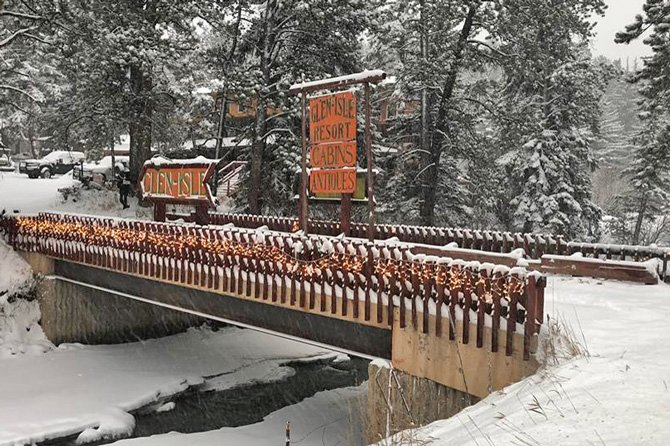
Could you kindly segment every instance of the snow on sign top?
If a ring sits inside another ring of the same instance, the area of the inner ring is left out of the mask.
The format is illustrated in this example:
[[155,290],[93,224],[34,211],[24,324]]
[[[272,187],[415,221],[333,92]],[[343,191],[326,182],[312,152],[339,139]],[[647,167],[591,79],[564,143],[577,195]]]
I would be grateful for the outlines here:
[[366,82],[377,82],[382,80],[386,77],[386,73],[381,70],[365,70],[358,73],[342,76],[295,84],[290,87],[289,94],[296,94],[305,91],[305,92],[314,91],[321,89],[338,88],[350,85]]
[[175,160],[160,156],[156,156],[144,162],[144,166],[162,166],[166,167],[170,166],[193,165],[201,165],[218,164],[219,160],[214,159],[210,159],[203,156],[198,156],[194,158],[186,159],[179,159]]

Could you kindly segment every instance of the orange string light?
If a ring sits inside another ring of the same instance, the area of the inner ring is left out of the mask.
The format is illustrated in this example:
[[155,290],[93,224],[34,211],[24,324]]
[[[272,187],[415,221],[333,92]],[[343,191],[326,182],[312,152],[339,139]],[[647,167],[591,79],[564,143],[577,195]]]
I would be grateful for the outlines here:
[[366,255],[355,255],[340,253],[329,253],[316,260],[299,260],[278,247],[264,243],[243,243],[228,238],[218,239],[204,235],[182,234],[157,225],[149,224],[143,229],[121,226],[109,227],[95,222],[69,221],[54,221],[41,217],[16,217],[16,235],[77,242],[87,246],[110,247],[132,252],[154,254],[202,262],[211,258],[246,259],[256,269],[261,262],[283,266],[288,273],[300,278],[311,279],[321,276],[325,270],[339,271],[356,275],[369,271],[384,279],[394,277],[402,281],[416,280],[425,287],[431,282],[438,286],[470,293],[479,286],[484,286],[485,294],[480,298],[487,303],[492,303],[496,295],[511,301],[511,295],[522,296],[525,290],[525,279],[511,275],[500,277],[485,277],[468,268],[425,262],[415,262],[385,258],[368,259]]

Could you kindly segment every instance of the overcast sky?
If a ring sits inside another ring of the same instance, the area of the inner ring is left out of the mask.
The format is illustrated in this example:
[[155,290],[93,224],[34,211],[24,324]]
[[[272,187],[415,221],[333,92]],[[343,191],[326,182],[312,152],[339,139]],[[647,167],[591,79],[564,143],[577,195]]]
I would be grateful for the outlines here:
[[646,0],[604,0],[608,7],[604,17],[597,17],[598,24],[595,30],[597,34],[594,43],[593,51],[595,55],[603,55],[611,59],[616,59],[621,58],[625,66],[626,58],[630,56],[631,66],[634,58],[651,54],[648,48],[639,40],[627,45],[613,43],[616,32],[624,30],[626,25],[633,23],[636,14],[642,14],[642,6]]

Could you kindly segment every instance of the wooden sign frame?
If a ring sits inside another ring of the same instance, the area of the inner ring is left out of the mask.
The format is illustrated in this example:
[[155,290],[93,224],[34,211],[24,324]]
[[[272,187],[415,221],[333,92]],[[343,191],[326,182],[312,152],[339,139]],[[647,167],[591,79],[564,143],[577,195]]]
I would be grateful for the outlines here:
[[[187,160],[169,160],[162,158],[161,164],[156,164],[153,159],[145,162],[138,180],[137,188],[141,191],[143,199],[150,201],[154,207],[154,221],[158,221],[162,222],[166,221],[166,204],[172,204],[189,205],[195,207],[195,223],[206,226],[209,222],[209,218],[208,209],[216,207],[216,199],[213,195],[210,187],[209,182],[214,175],[221,160],[211,160],[200,162],[179,162]],[[172,197],[161,195],[157,196],[146,192],[144,179],[148,170],[154,169],[160,172],[161,168],[166,170],[205,169],[205,174],[202,180],[200,187],[205,189],[205,195],[200,198],[186,198]]]
[[[302,154],[299,211],[299,219],[300,227],[306,234],[308,230],[308,219],[309,215],[308,208],[307,185],[308,181],[307,166],[307,93],[316,91],[331,90],[338,90],[348,86],[360,84],[364,84],[365,132],[365,140],[367,163],[368,212],[369,216],[368,223],[368,237],[370,241],[374,241],[376,220],[375,212],[373,177],[372,137],[370,120],[371,116],[370,83],[376,83],[386,79],[386,73],[380,70],[371,70],[345,76],[295,84],[287,91],[291,95],[301,94],[302,118]],[[348,235],[350,231],[351,199],[351,194],[342,194],[340,218],[342,232]]]

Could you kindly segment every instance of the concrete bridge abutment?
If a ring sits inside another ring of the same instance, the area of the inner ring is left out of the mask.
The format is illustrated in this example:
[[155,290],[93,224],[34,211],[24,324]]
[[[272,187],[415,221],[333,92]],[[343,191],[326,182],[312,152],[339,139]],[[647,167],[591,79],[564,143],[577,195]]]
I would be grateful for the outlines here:
[[[505,331],[499,330],[497,338],[497,351],[492,351],[493,331],[488,325],[482,331],[482,345],[477,347],[477,325],[456,320],[454,324],[455,339],[449,339],[449,327],[443,327],[439,336],[436,324],[436,318],[431,315],[427,332],[412,326],[411,320],[402,328],[397,310],[394,318],[391,362],[373,361],[369,367],[368,417],[366,429],[366,439],[370,444],[379,442],[390,435],[407,430],[396,444],[421,444],[413,442],[411,429],[423,426],[437,420],[449,418],[492,393],[535,373],[540,365],[535,356],[537,348],[537,337],[532,339],[530,360],[523,360],[524,337],[522,333],[514,333],[510,341],[512,345],[511,354],[507,354],[507,337]],[[465,337],[469,339],[467,343],[462,342]],[[470,332],[464,337],[465,329]]]
[[202,325],[207,319],[170,309],[147,304],[117,295],[49,277],[42,277],[38,283],[38,300],[42,316],[40,323],[48,339],[56,345],[62,343],[109,344],[131,342],[170,335],[182,332],[190,327]]
[[478,402],[480,398],[438,383],[429,379],[418,377],[378,362],[371,362],[368,368],[369,373],[367,419],[365,424],[366,444],[375,444],[392,435],[405,430],[403,441],[398,441],[398,444],[416,444],[410,440],[413,435],[411,429],[427,425],[434,421],[452,417],[464,409]]

